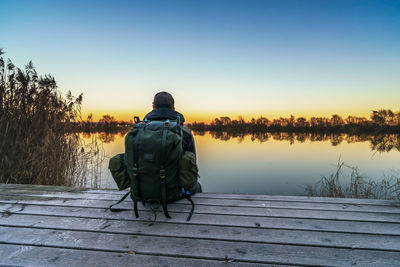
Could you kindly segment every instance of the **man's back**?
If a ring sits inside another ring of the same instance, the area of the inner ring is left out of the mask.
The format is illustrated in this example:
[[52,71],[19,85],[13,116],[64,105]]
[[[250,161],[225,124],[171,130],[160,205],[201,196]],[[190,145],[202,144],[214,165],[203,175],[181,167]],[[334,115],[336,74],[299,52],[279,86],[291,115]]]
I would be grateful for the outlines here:
[[192,133],[191,132],[187,127],[183,126],[183,124],[185,120],[183,115],[175,110],[168,107],[159,107],[161,108],[156,108],[154,109],[145,116],[145,119],[150,120],[175,120],[179,119],[180,124],[182,125],[183,135],[183,150],[188,151],[195,153],[195,145]]

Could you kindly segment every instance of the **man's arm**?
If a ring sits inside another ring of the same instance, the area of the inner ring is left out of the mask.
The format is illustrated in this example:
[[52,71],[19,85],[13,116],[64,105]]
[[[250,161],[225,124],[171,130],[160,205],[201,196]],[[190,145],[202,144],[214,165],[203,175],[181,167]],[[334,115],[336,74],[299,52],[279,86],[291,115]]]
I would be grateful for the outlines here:
[[183,150],[192,152],[196,154],[195,145],[194,139],[192,134],[190,130],[190,129],[186,128],[188,127],[182,126],[183,134]]

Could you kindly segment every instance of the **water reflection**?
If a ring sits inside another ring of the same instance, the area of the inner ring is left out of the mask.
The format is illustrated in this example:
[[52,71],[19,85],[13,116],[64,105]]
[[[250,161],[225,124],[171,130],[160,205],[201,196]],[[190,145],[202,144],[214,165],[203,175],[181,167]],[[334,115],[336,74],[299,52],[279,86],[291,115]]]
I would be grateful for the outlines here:
[[[348,144],[363,142],[369,142],[369,146],[372,151],[383,152],[390,152],[391,150],[400,151],[400,135],[396,134],[380,134],[376,135],[364,134],[359,134],[355,135],[340,133],[304,133],[282,132],[270,133],[272,132],[254,133],[243,133],[233,132],[217,131],[203,132],[193,131],[194,136],[204,136],[207,132],[212,138],[223,141],[235,140],[239,143],[242,143],[245,138],[249,137],[252,142],[264,143],[270,140],[279,141],[284,141],[289,142],[290,145],[297,143],[305,143],[306,141],[313,142],[329,142],[333,146],[338,146],[344,142]],[[116,137],[120,138],[125,136],[127,132],[101,132],[96,133],[99,139],[104,143],[111,143],[115,141]],[[84,138],[88,138],[94,133],[83,133],[80,134]]]
[[[348,144],[363,142],[369,142],[369,145],[372,151],[385,152],[389,152],[393,149],[400,152],[400,135],[396,134],[385,134],[373,135],[367,134],[359,135],[361,134],[354,135],[339,133],[302,133],[280,132],[273,133],[269,132],[245,134],[246,133],[213,131],[215,132],[209,132],[212,138],[224,141],[235,139],[241,144],[246,137],[250,137],[251,141],[263,143],[271,139],[275,141],[288,141],[291,145],[295,143],[303,143],[307,141],[314,142],[329,142],[333,146],[337,146],[344,142]],[[194,132],[195,135],[204,136],[206,132]]]
[[[316,184],[323,176],[327,176],[335,170],[336,162],[340,158],[351,166],[358,166],[362,174],[379,180],[391,170],[397,170],[400,136],[392,134],[380,135],[321,134],[303,133],[276,133],[230,134],[226,132],[194,132],[197,152],[197,158],[200,170],[201,182],[205,191],[211,192],[260,194],[305,195],[304,184]],[[127,132],[115,133],[104,133],[80,134],[81,138],[90,142],[93,137],[102,141],[106,157],[103,163],[101,179],[98,187],[105,188],[117,188],[108,170],[108,159],[116,154],[124,152],[124,137]]]
[[114,142],[116,139],[116,137],[123,137],[128,133],[126,132],[84,132],[80,133],[81,137],[86,138],[86,139],[91,137],[94,134],[96,134],[100,141],[106,144]]

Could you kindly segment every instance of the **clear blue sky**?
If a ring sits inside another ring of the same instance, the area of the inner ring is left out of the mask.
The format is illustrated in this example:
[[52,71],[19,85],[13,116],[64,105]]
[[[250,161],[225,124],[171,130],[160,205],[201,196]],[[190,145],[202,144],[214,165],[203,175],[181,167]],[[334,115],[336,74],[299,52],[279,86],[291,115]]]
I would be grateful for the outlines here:
[[226,115],[236,116],[242,114],[246,117],[263,115],[273,117],[293,115],[301,116],[341,114],[368,115],[371,109],[382,108],[400,109],[400,1],[217,1],[10,1],[0,0],[0,47],[6,51],[5,55],[21,66],[32,60],[40,73],[50,73],[56,77],[61,92],[72,91],[75,95],[84,92],[84,114],[92,112],[96,115],[108,113],[126,119],[136,114],[143,115],[151,107],[152,97],[158,90],[169,90],[175,97],[177,109],[185,113],[188,120],[209,120],[215,116]]

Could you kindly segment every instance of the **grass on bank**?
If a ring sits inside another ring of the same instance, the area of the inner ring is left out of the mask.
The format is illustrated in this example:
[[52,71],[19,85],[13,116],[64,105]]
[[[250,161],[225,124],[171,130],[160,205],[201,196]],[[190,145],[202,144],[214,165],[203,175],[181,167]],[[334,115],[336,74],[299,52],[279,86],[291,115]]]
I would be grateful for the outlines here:
[[[328,176],[324,176],[313,186],[307,184],[305,189],[308,196],[326,197],[347,198],[381,199],[394,200],[400,200],[400,179],[398,174],[393,173],[389,175],[384,175],[384,178],[380,181],[376,181],[370,178],[361,175],[357,167],[347,166],[340,158],[337,164],[335,172]],[[350,176],[346,177],[343,173],[343,168],[346,168],[350,170]]]

